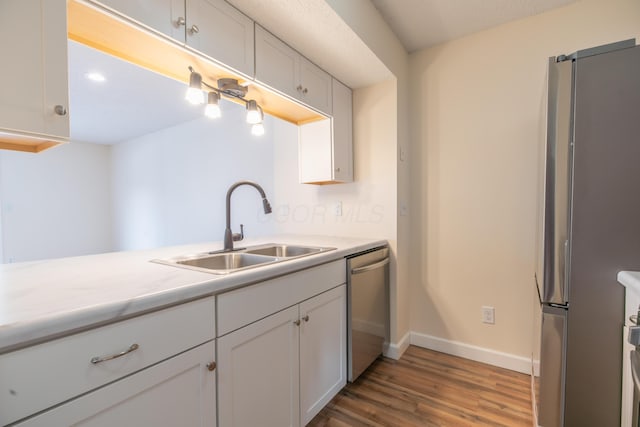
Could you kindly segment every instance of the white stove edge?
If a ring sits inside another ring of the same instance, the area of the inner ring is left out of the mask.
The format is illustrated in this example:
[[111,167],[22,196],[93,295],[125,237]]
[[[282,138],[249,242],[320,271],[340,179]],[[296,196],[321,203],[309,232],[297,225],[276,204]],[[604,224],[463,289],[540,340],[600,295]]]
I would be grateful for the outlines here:
[[625,320],[622,333],[623,335],[623,358],[622,363],[623,367],[622,378],[621,427],[628,427],[632,425],[633,385],[629,354],[634,347],[627,342],[628,328],[632,324],[629,318],[632,314],[636,314],[640,303],[640,272],[636,271],[620,271],[617,276],[617,281],[625,287]]

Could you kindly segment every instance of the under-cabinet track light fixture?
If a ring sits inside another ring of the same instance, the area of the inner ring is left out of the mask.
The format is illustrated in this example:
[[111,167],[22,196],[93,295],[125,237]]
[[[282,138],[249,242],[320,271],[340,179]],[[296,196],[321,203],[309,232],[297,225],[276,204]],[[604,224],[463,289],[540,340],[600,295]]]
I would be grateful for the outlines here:
[[[251,132],[253,135],[260,136],[265,133],[263,122],[264,118],[264,113],[261,107],[255,100],[247,99],[245,97],[248,91],[247,87],[240,85],[236,79],[226,78],[217,80],[217,87],[209,84],[202,80],[202,75],[195,71],[193,67],[189,66],[190,75],[188,88],[185,97],[189,102],[195,105],[201,105],[206,103],[204,114],[210,118],[217,118],[221,117],[221,110],[219,105],[219,101],[222,96],[239,100],[245,103],[247,112],[246,121],[252,125]],[[208,91],[207,93],[203,89],[203,85]]]

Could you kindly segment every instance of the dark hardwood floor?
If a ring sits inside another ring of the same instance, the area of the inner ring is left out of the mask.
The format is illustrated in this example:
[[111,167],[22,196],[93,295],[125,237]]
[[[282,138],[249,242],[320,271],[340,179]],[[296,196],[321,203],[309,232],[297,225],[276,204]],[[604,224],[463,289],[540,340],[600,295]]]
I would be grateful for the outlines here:
[[311,422],[309,426],[453,426],[533,426],[530,393],[530,377],[520,373],[417,347],[411,345],[399,361],[380,358],[352,384],[346,386]]

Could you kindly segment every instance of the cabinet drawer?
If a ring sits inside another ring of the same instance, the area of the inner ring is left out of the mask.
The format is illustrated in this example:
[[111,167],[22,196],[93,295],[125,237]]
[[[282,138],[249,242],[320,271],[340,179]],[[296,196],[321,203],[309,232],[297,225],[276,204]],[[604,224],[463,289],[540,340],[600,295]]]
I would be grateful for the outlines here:
[[217,309],[218,319],[218,336],[221,336],[300,302],[346,282],[346,269],[344,259],[301,271],[218,295],[218,305]]
[[[0,426],[10,423],[135,372],[214,338],[215,334],[215,297],[210,297],[144,315],[13,352],[0,356]],[[92,358],[115,355],[131,348],[134,343],[138,348],[117,358],[92,364]]]
[[216,409],[214,404],[216,397],[215,372],[210,371],[207,364],[212,361],[215,354],[215,342],[211,341],[146,369],[67,402],[17,424],[20,427],[78,426],[89,427],[137,426],[141,427],[150,426],[157,427],[168,426],[215,427]]

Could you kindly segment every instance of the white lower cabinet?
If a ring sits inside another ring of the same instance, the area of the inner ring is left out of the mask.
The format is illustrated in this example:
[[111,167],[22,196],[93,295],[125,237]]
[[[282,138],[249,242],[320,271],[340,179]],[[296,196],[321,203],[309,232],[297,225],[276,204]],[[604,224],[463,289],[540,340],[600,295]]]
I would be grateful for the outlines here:
[[215,297],[207,297],[0,355],[0,425],[43,426],[113,426],[117,425],[170,427],[175,426],[210,427],[215,425],[216,414],[215,409]]
[[302,321],[300,327],[300,402],[302,425],[306,425],[346,384],[346,346],[347,342],[346,333],[346,284],[317,296],[300,304],[299,308]]
[[342,285],[241,328],[218,339],[218,411],[220,427],[233,426],[252,426],[277,427],[306,425],[346,383],[346,308],[345,285]]
[[282,427],[299,425],[298,409],[299,371],[298,354],[299,336],[298,327],[294,324],[298,319],[298,306],[293,306],[218,339],[218,388],[219,426],[277,426]]
[[210,427],[215,426],[216,421],[215,398],[215,365],[211,364],[215,353],[215,341],[211,341],[158,364],[63,404],[18,424],[21,427],[82,426],[100,427],[123,426],[177,426]]

